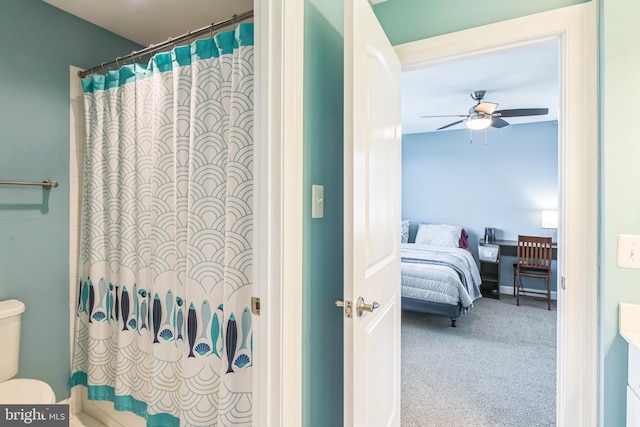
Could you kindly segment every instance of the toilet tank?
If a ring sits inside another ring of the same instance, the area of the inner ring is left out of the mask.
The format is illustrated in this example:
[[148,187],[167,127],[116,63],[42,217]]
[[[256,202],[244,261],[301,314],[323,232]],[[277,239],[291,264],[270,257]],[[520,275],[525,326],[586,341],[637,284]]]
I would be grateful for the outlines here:
[[25,305],[19,301],[14,299],[10,300],[0,301],[0,337],[2,337],[3,344],[0,348],[0,382],[4,382],[17,374],[20,342],[20,336],[21,316],[25,309]]

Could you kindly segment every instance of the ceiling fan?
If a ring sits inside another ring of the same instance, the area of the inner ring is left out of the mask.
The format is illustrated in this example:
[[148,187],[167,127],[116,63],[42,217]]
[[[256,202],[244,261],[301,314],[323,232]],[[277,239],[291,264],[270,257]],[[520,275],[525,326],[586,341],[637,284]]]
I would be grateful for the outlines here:
[[548,114],[548,108],[531,108],[511,109],[497,110],[498,104],[496,103],[483,101],[487,91],[485,90],[478,90],[470,94],[471,98],[478,102],[476,105],[471,107],[468,114],[460,115],[420,116],[423,118],[448,117],[462,117],[462,119],[448,124],[437,129],[442,130],[464,122],[469,129],[474,130],[481,130],[490,127],[501,128],[510,125],[502,117],[516,117],[540,115],[544,115]]

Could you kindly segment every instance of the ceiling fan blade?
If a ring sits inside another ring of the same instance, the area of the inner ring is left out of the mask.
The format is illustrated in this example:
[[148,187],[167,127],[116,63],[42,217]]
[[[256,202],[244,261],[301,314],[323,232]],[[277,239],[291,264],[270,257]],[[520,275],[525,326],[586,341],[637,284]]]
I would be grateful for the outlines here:
[[509,125],[510,124],[506,121],[498,117],[493,117],[491,126],[497,128],[502,128]]
[[480,113],[491,114],[497,109],[498,105],[497,103],[487,102],[481,102],[481,103],[477,105],[473,110]]
[[458,124],[464,122],[464,120],[461,120],[454,122],[447,125],[441,127],[435,130],[442,130]]
[[521,109],[512,109],[500,110],[493,112],[499,115],[499,117],[516,117],[525,116],[544,115],[548,114],[548,108],[525,108]]

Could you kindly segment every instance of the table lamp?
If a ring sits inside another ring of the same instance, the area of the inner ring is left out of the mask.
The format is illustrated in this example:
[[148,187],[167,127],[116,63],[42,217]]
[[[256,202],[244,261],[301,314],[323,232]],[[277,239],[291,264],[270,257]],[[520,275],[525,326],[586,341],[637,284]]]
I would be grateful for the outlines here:
[[554,230],[558,228],[558,210],[543,210],[541,213],[541,228]]

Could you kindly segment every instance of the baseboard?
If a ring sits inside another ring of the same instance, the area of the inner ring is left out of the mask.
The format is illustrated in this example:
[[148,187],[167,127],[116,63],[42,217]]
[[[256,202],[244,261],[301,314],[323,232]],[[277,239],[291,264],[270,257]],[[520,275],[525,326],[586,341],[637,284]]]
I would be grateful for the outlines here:
[[[513,296],[513,286],[505,286],[501,285],[500,288],[500,293],[503,294],[507,294]],[[551,299],[553,300],[557,300],[557,292],[555,291],[551,291]],[[524,292],[527,292],[527,290],[532,291],[539,291],[539,290],[527,288],[524,288]],[[538,297],[541,295],[536,295],[534,296]]]

